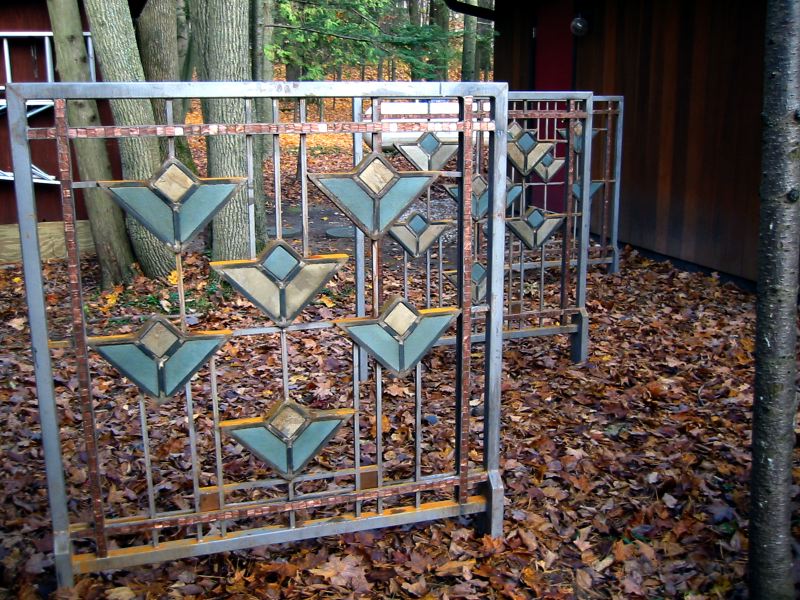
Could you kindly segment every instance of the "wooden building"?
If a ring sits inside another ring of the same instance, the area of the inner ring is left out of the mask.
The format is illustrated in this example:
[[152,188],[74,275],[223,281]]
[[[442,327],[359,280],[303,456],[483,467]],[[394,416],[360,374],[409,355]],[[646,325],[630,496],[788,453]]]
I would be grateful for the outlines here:
[[[507,80],[513,90],[577,89],[626,96],[619,240],[678,259],[752,280],[756,279],[756,263],[760,169],[760,117],[762,92],[765,1],[745,3],[717,0],[578,0],[559,2],[520,2],[497,0],[493,16],[498,34],[495,50],[495,80]],[[587,34],[578,38],[570,33],[570,21],[579,15],[588,22]]]

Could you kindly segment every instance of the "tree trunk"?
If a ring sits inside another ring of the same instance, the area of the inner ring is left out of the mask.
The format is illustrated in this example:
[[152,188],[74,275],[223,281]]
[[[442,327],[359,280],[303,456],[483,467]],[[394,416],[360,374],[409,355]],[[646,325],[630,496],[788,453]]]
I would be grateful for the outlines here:
[[[273,0],[253,0],[251,20],[252,28],[252,81],[271,81],[274,76],[274,65],[266,56],[264,48],[272,43],[273,35]],[[273,147],[271,135],[253,136],[255,223],[257,250],[260,250],[267,238],[266,203],[264,188],[264,162],[271,154]],[[272,100],[268,98],[259,98],[254,100],[254,119],[259,122],[271,122],[273,117]]]
[[[475,81],[475,63],[476,41],[476,30],[477,18],[472,16],[464,15],[464,27],[462,56],[461,81]],[[477,0],[466,0],[465,3],[475,6],[477,5]]]
[[419,27],[421,24],[421,13],[420,11],[419,0],[408,0],[408,8],[409,20],[411,25]]
[[800,252],[800,73],[800,2],[796,0],[769,0],[767,5],[762,145],[762,171],[758,269],[755,380],[753,414],[751,496],[749,535],[749,581],[751,598],[777,600],[795,598],[792,568],[791,501],[792,457],[795,440],[794,424],[797,407],[797,348],[798,256]]
[[[247,81],[252,75],[249,35],[250,8],[248,0],[198,0],[193,4],[203,25],[204,35],[199,41],[205,78],[216,81]],[[234,260],[249,258],[248,227],[249,222],[247,192],[242,188],[213,219],[212,260]],[[245,140],[243,136],[234,135],[208,137],[208,175],[213,177],[247,176]],[[237,99],[219,99],[207,102],[204,111],[209,123],[243,123],[245,119],[244,102]]]
[[[128,280],[132,274],[131,266],[135,260],[126,232],[123,211],[100,190],[85,189],[84,197],[101,272],[102,287],[107,287]],[[61,81],[91,81],[78,4],[76,0],[48,0],[47,5],[53,32],[57,70]],[[80,177],[84,180],[111,180],[112,172],[104,141],[100,139],[73,139]],[[70,124],[74,126],[100,125],[96,102],[88,100],[76,100],[68,102],[68,116]]]
[[[136,22],[136,30],[138,37],[140,55],[146,81],[179,81],[177,13],[175,0],[148,0]],[[159,123],[166,123],[165,100],[152,100],[155,116]],[[175,107],[174,113],[180,114],[180,107]]]
[[437,67],[437,79],[441,81],[448,81],[449,61],[450,52],[449,41],[449,30],[450,12],[449,8],[445,5],[443,0],[430,0],[430,24],[439,28],[443,36],[441,46],[437,54],[433,59]]
[[[145,81],[144,73],[136,44],[133,26],[127,2],[123,0],[83,0],[90,24],[95,49],[105,81],[114,82],[138,82]],[[143,272],[150,277],[160,277],[168,275],[174,268],[174,255],[168,248],[129,215],[127,225],[134,250]],[[158,141],[153,137],[121,139],[119,143],[124,176],[128,179],[140,180],[149,179],[157,170],[161,162]],[[127,100],[111,100],[112,111],[116,125],[140,125],[156,122],[152,106],[147,100]]]
[[[475,64],[475,81],[487,80],[486,76],[490,69],[492,48],[493,44],[491,36],[491,32],[493,28],[493,23],[482,19],[476,19],[476,41]],[[493,4],[492,0],[478,0],[478,5],[483,8],[491,9]]]

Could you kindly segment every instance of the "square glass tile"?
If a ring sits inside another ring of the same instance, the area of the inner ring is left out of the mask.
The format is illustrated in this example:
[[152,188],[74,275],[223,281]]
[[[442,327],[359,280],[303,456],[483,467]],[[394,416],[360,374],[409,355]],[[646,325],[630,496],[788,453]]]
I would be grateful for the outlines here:
[[472,191],[473,196],[480,197],[484,193],[487,188],[487,184],[485,180],[482,176],[474,176],[472,183],[473,188]]
[[517,142],[519,146],[524,152],[528,152],[536,145],[536,141],[534,137],[530,132],[526,132],[519,138]]
[[421,215],[415,214],[408,222],[409,227],[418,235],[419,235],[426,230],[428,223]]
[[384,319],[385,323],[389,325],[397,334],[401,336],[405,334],[414,323],[416,320],[416,316],[404,303],[398,303]]
[[304,424],[306,420],[305,416],[292,406],[285,406],[273,417],[270,423],[273,428],[281,433],[285,438],[290,439]]
[[552,154],[548,152],[541,160],[541,164],[547,167],[551,166],[554,161]]
[[359,176],[360,180],[375,194],[380,194],[393,179],[393,173],[380,160],[375,159],[363,170]]
[[278,244],[265,259],[263,263],[265,269],[277,279],[283,281],[299,263],[296,257],[292,255],[289,251]]
[[179,202],[184,195],[193,185],[193,180],[176,165],[171,164],[156,180],[152,185],[173,202]]
[[162,323],[158,322],[149,329],[141,338],[141,343],[151,352],[156,356],[161,357],[170,349],[177,339],[176,335],[171,331]]
[[429,155],[433,154],[440,144],[435,135],[431,133],[427,133],[422,139],[418,145]]

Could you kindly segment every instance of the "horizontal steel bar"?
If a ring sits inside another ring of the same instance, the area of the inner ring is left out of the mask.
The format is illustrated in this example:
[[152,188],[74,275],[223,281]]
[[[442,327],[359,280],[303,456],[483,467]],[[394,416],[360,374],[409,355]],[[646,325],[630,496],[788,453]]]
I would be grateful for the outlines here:
[[358,97],[405,98],[454,97],[462,96],[495,97],[507,91],[507,83],[501,82],[307,82],[227,82],[68,83],[14,83],[7,86],[8,92],[19,95],[22,99],[47,98],[82,99],[181,98],[243,98]]
[[[109,534],[126,534],[175,527],[182,527],[205,523],[259,517],[312,508],[318,508],[361,501],[371,500],[421,492],[453,489],[459,483],[459,478],[454,476],[432,482],[427,482],[386,486],[359,491],[310,499],[262,503],[261,505],[247,508],[227,510],[226,509],[195,513],[172,517],[144,518],[134,519],[121,523],[106,524],[105,531]],[[487,472],[477,471],[468,478],[471,484],[480,483],[487,480]],[[75,536],[79,537],[84,532],[80,531]]]
[[560,118],[567,119],[585,119],[588,114],[584,111],[571,111],[567,109],[561,110],[545,110],[532,109],[528,110],[509,110],[508,115],[509,119],[556,119]]
[[[53,36],[53,31],[0,31],[0,39],[5,38],[10,38],[49,37]],[[82,33],[84,37],[90,37],[91,33],[86,31]]]
[[587,100],[593,97],[593,93],[589,91],[508,91],[508,101],[555,101],[578,100]]
[[[517,339],[531,337],[541,337],[562,334],[568,334],[576,332],[578,328],[577,325],[568,325],[544,327],[527,328],[503,331],[503,339]],[[435,346],[452,346],[456,345],[456,339],[453,335],[439,339]],[[471,336],[472,343],[485,343],[485,333],[478,333]]]
[[352,513],[311,521],[293,528],[274,526],[253,529],[216,536],[205,536],[202,541],[192,539],[164,542],[154,547],[149,545],[115,550],[111,550],[106,558],[98,558],[93,553],[73,556],[73,563],[76,573],[86,573],[206,555],[222,551],[241,550],[269,544],[275,544],[339,534],[467,515],[483,512],[486,508],[486,500],[481,496],[471,496],[462,504],[452,501],[427,502],[419,507],[400,507],[386,510],[383,514],[364,512],[357,518]]

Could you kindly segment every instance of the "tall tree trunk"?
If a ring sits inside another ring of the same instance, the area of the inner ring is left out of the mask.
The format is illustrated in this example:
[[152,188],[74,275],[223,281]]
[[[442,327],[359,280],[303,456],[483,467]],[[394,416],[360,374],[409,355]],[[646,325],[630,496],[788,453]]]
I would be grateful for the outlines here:
[[[487,80],[485,75],[490,69],[492,46],[491,32],[493,28],[493,23],[482,19],[477,19],[476,24],[476,41],[475,64],[475,81]],[[483,8],[491,9],[493,4],[493,0],[478,0],[478,5]]]
[[421,24],[421,13],[420,9],[419,0],[408,0],[408,7],[409,21],[411,25],[419,27]]
[[[140,55],[146,81],[179,81],[177,13],[175,0],[148,0],[136,21],[136,30],[138,37]],[[159,123],[166,123],[165,100],[154,100],[153,104],[155,116]]]
[[[472,16],[464,15],[464,27],[462,56],[461,81],[475,81],[476,26],[477,18]],[[465,0],[465,3],[475,6],[477,5],[477,0]]]
[[[213,81],[245,81],[251,78],[252,70],[250,57],[249,26],[250,7],[248,0],[196,0],[193,5],[193,18],[196,13],[202,22],[203,37],[199,41],[198,46],[201,50],[204,76]],[[248,230],[249,223],[247,193],[244,189],[235,195],[215,217],[213,223],[212,260],[242,259],[249,257]],[[208,137],[208,172],[211,177],[247,176],[245,140],[243,136],[234,135]],[[220,99],[207,102],[203,108],[209,123],[243,123],[245,119],[244,102],[238,99]]]
[[437,79],[441,81],[448,81],[449,61],[450,54],[449,39],[449,32],[450,12],[449,8],[445,5],[443,0],[430,0],[430,24],[439,28],[443,36],[441,46],[437,54],[433,59],[437,67]]
[[[273,0],[253,0],[251,8],[252,41],[251,48],[252,81],[271,81],[274,76],[274,67],[272,61],[267,59],[264,48],[273,42]],[[266,203],[264,187],[264,163],[271,153],[273,146],[271,136],[253,136],[254,192],[257,246],[259,250],[267,238]],[[259,98],[254,101],[254,119],[260,122],[269,122],[273,119],[272,101],[268,98]]]
[[[132,274],[131,266],[135,259],[128,239],[122,210],[102,191],[86,189],[84,196],[101,273],[102,286],[106,287],[128,280]],[[81,20],[77,0],[48,0],[47,5],[53,32],[57,69],[61,81],[90,81],[90,76]],[[80,177],[85,180],[111,180],[112,173],[104,139],[74,139],[74,145]],[[71,125],[76,126],[100,125],[96,102],[89,100],[75,100],[68,103],[68,117]]]
[[755,385],[754,392],[749,558],[750,598],[779,600],[795,598],[792,568],[791,501],[792,457],[795,440],[794,426],[797,407],[797,344],[798,258],[800,251],[800,47],[800,2],[796,0],[769,0],[767,5],[762,145],[762,171],[758,267]]
[[[131,16],[127,3],[123,0],[84,0],[96,52],[105,82],[138,82],[145,81],[144,73],[136,42]],[[160,277],[168,275],[174,268],[174,255],[165,245],[128,215],[127,225],[133,247],[143,272],[149,277]],[[158,142],[155,138],[144,137],[122,139],[119,144],[124,176],[128,179],[142,180],[150,178],[159,167],[161,160]],[[147,100],[125,100],[111,100],[112,111],[116,125],[140,125],[156,122],[152,106]]]

